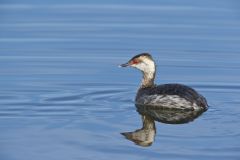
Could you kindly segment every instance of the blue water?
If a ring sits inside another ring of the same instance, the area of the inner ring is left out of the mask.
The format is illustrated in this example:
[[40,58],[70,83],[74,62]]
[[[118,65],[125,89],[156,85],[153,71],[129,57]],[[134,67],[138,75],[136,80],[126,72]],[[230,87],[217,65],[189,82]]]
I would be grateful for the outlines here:
[[[0,4],[0,146],[0,160],[78,160],[137,159],[141,160],[150,159],[190,159],[217,159],[236,160],[240,159],[240,73],[240,23],[239,0],[204,0],[200,1],[180,0],[151,0],[115,1],[111,0],[93,1],[50,1],[44,0],[36,2],[29,0],[2,0]],[[168,124],[155,121],[157,133],[151,146],[145,147],[137,145],[126,139],[119,133],[133,131],[142,127],[141,115],[137,111],[133,101],[141,78],[140,73],[134,69],[118,68],[119,64],[123,63],[136,54],[150,51],[158,66],[156,83],[182,83],[193,87],[207,98],[210,108],[192,122],[181,124]]]

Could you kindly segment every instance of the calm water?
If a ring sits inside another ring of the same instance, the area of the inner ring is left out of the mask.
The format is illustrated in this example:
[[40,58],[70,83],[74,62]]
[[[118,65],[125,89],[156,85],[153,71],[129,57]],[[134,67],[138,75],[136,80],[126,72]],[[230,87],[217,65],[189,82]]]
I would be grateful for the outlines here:
[[[55,2],[46,0],[35,2],[28,0],[2,0],[0,4],[0,133],[0,160],[79,160],[136,159],[140,160],[151,159],[209,159],[240,160],[240,154],[240,54],[240,3],[236,0],[204,0],[200,1],[176,0],[165,1],[161,0],[134,0],[130,2],[126,0],[117,2],[112,0],[92,1],[62,1]],[[150,147],[143,147],[135,144],[119,133],[128,133],[142,127],[141,117],[134,104],[134,99],[141,77],[140,73],[133,69],[127,69],[117,68],[118,64],[125,62],[135,54],[146,51],[152,53],[158,66],[157,77],[157,83],[183,83],[195,88],[206,97],[210,106],[209,110],[191,122],[182,124],[168,124],[156,121],[156,131],[155,140]]]

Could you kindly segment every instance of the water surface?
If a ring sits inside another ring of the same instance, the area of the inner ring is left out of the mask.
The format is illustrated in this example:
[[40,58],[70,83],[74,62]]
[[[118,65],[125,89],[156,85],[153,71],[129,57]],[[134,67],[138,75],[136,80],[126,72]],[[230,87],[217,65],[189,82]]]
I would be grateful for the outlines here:
[[[0,6],[0,128],[0,159],[6,160],[79,159],[141,159],[219,159],[236,160],[240,158],[240,130],[239,125],[240,107],[240,77],[239,73],[240,65],[240,23],[239,2],[233,0],[191,1],[187,0],[155,1],[127,1],[115,2],[110,0],[85,2],[81,1],[43,1],[35,2],[28,0],[12,1],[1,1]],[[134,130],[142,125],[141,115],[137,112],[134,103],[134,97],[142,76],[136,70],[118,68],[117,66],[140,52],[150,52],[156,60],[158,66],[156,83],[184,83],[194,88],[206,97],[210,106],[209,110],[191,122],[182,124],[168,124],[155,122],[157,132],[155,136],[155,140],[150,147],[139,146],[124,138],[120,133]]]

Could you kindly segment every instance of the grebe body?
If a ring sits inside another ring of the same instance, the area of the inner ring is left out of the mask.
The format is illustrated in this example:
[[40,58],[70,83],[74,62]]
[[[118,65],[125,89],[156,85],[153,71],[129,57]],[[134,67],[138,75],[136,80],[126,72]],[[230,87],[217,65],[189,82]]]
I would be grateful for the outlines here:
[[139,88],[135,99],[135,103],[138,105],[142,105],[157,106],[165,108],[176,109],[180,109],[201,110],[205,110],[209,107],[208,106],[206,99],[200,94],[192,88],[185,85],[179,84],[171,84],[155,85],[154,82],[156,70],[156,66],[154,61],[151,55],[147,53],[141,53],[143,54],[136,55],[126,63],[119,66],[123,67],[127,67],[128,66],[133,67],[138,69],[143,73],[143,77],[142,82],[140,88]]

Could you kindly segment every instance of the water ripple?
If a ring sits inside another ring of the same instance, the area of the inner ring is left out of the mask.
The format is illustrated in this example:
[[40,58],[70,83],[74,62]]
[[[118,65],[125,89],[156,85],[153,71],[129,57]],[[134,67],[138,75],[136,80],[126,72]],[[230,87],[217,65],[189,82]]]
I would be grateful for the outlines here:
[[[56,115],[67,115],[71,116],[78,115],[87,115],[91,116],[95,112],[116,112],[122,110],[127,105],[117,106],[114,105],[118,104],[123,103],[131,105],[134,101],[126,95],[133,94],[133,93],[123,87],[121,88],[111,85],[106,88],[106,85],[96,84],[91,85],[89,84],[74,84],[77,85],[81,85],[80,90],[65,90],[54,90],[55,87],[47,90],[38,88],[32,89],[34,88],[28,89],[19,90],[8,92],[11,94],[19,95],[19,93],[25,94],[25,96],[18,97],[18,101],[16,97],[6,95],[0,97],[3,99],[0,103],[3,106],[0,110],[1,117],[8,116],[26,116],[43,115],[47,116]],[[40,96],[39,93],[43,93]]]
[[[41,112],[47,114],[47,112],[54,113],[54,112],[59,113],[71,114],[78,113],[82,111],[84,112],[92,111],[96,110],[101,111],[121,110],[121,106],[127,105],[133,105],[134,103],[135,92],[136,88],[134,86],[124,85],[122,83],[122,87],[115,87],[120,85],[118,84],[90,84],[80,84],[64,84],[71,86],[78,88],[79,89],[66,90],[66,91],[59,89],[55,90],[56,86],[52,86],[52,89],[48,89],[32,87],[30,90],[25,87],[22,89],[12,90],[5,93],[5,95],[0,95],[1,102],[0,103],[3,106],[0,110],[1,113],[7,114],[7,113],[11,114],[12,113],[25,114]],[[239,91],[240,86],[236,85],[213,85],[197,84],[193,84],[192,87],[199,89],[203,92],[218,93],[219,90],[226,92]],[[208,114],[214,114],[215,116],[206,117],[206,120],[212,120],[221,118],[222,111],[222,107],[218,106],[214,106],[209,109]],[[227,98],[224,103],[235,105],[240,103],[237,101],[227,101]],[[227,115],[235,117],[240,114],[237,112],[228,112]],[[209,97],[210,102],[211,104],[211,100]],[[118,106],[114,106],[117,104]]]

